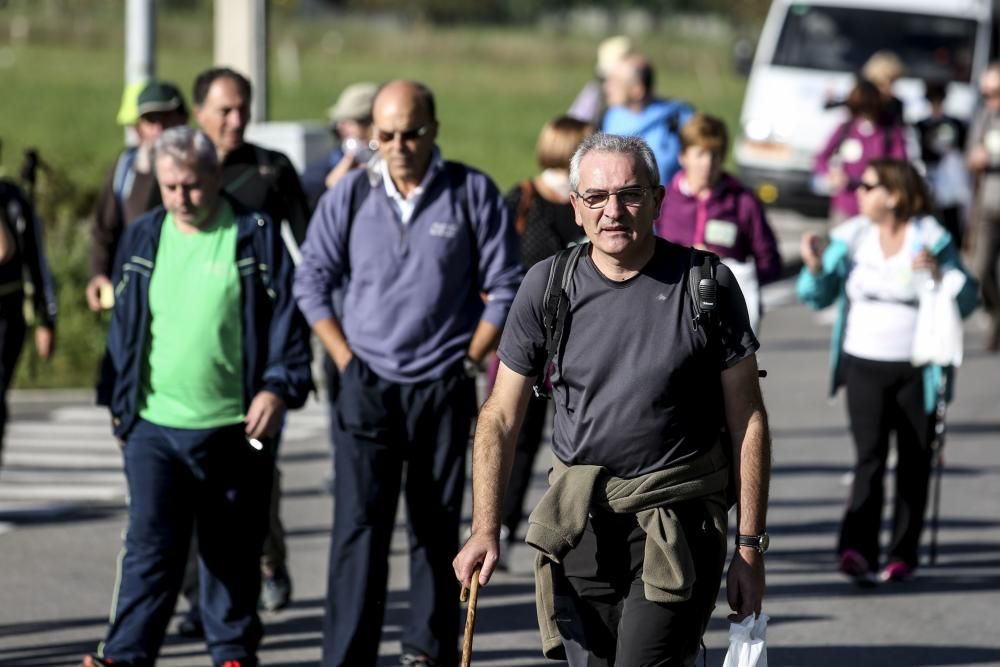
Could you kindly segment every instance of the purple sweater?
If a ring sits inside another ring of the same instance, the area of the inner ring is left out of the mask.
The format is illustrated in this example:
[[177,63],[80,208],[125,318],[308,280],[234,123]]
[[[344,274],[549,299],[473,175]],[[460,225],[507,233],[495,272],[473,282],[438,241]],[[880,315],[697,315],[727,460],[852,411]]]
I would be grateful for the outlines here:
[[672,242],[687,246],[705,247],[723,259],[734,259],[743,262],[750,258],[754,259],[759,285],[771,282],[780,277],[781,261],[775,236],[768,222],[761,202],[736,179],[725,172],[706,199],[699,199],[683,191],[680,186],[684,173],[680,171],[673,179],[664,198],[659,216],[655,223],[656,234]]
[[[509,212],[494,183],[483,173],[456,165],[465,171],[466,201],[458,201],[442,162],[435,160],[410,222],[404,226],[382,183],[375,184],[358,209],[348,234],[351,196],[356,179],[368,177],[366,170],[354,170],[321,197],[308,229],[294,283],[294,296],[310,325],[333,315],[332,290],[344,287],[343,329],[351,350],[379,376],[393,382],[410,383],[440,378],[465,356],[472,334],[481,318],[501,328],[522,276],[517,235]],[[485,306],[480,293],[487,295]]]
[[[814,174],[825,175],[830,169],[830,163],[835,156],[839,156],[842,168],[851,183],[859,182],[863,173],[872,159],[887,157],[903,160],[907,159],[903,128],[898,125],[887,127],[873,124],[868,121],[850,119],[836,129],[815,159]],[[850,217],[858,214],[859,210],[856,195],[853,187],[831,194],[831,208]],[[861,147],[860,154],[856,154],[850,148],[852,143]],[[863,128],[871,129],[867,134]]]

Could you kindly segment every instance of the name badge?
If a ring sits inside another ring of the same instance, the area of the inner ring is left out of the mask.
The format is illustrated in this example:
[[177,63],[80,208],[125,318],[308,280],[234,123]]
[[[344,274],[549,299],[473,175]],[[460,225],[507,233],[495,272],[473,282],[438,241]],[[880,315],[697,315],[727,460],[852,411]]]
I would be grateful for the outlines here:
[[863,145],[859,139],[851,137],[844,140],[841,145],[839,151],[839,155],[845,163],[854,163],[860,160],[863,156],[864,150]]
[[996,129],[990,129],[985,135],[983,142],[988,153],[995,156],[995,155],[1000,154],[1000,130]]
[[712,219],[707,222],[705,230],[705,243],[718,246],[727,247],[735,246],[738,230],[736,223],[722,220]]

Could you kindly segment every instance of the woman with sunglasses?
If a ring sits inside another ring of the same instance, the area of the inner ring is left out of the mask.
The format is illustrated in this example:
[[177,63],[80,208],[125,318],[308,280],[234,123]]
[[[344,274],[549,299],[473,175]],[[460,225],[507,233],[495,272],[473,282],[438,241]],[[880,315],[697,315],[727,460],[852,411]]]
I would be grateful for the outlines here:
[[[817,310],[837,303],[839,313],[833,332],[831,394],[844,384],[851,432],[856,450],[853,485],[839,536],[839,569],[859,586],[872,586],[879,580],[893,582],[910,579],[916,566],[931,467],[932,415],[944,369],[930,365],[915,367],[911,362],[920,293],[932,279],[942,286],[955,286],[955,299],[963,318],[978,305],[978,287],[961,264],[956,246],[948,231],[926,212],[932,208],[924,181],[908,162],[879,158],[868,163],[855,190],[860,214],[834,229],[828,242],[812,232],[804,236],[800,247],[804,265],[797,283],[799,298]],[[898,457],[893,523],[885,564],[877,579],[875,574],[880,562],[879,537],[884,490],[883,485],[890,434],[895,432]]]
[[830,221],[834,226],[859,213],[858,202],[853,191],[870,161],[877,158],[907,159],[903,126],[889,112],[885,101],[877,87],[867,80],[859,79],[845,102],[850,117],[837,127],[815,159],[814,174],[822,185],[819,189],[826,189],[831,196],[830,207]]

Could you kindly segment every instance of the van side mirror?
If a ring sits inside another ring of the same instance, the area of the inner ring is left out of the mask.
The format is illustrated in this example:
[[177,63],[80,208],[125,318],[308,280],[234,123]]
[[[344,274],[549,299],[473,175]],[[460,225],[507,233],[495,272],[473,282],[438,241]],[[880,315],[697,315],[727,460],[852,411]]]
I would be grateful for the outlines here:
[[738,40],[733,44],[732,51],[732,66],[735,72],[745,77],[749,76],[753,61],[756,45],[752,40],[743,38]]

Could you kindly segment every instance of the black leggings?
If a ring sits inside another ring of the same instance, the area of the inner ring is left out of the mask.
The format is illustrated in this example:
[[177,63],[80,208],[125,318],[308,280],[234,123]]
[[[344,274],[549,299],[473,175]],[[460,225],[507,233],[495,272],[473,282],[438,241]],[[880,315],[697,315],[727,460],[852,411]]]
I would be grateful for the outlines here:
[[898,460],[895,476],[896,497],[894,502],[892,532],[888,548],[888,562],[901,561],[913,567],[917,565],[920,534],[923,526],[931,464],[931,445],[933,418],[924,408],[922,369],[913,367],[909,362],[881,362],[845,356],[844,365],[848,413],[857,456],[852,490],[840,533],[839,550],[854,549],[864,556],[874,570],[879,563],[879,533],[884,496],[884,480],[890,433],[895,431]]
[[22,311],[22,298],[20,293],[10,296],[0,297],[0,462],[2,462],[4,432],[7,419],[7,406],[6,397],[7,391],[12,381],[17,362],[21,351],[26,333],[26,326]]

